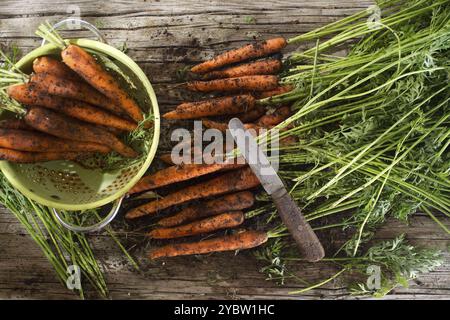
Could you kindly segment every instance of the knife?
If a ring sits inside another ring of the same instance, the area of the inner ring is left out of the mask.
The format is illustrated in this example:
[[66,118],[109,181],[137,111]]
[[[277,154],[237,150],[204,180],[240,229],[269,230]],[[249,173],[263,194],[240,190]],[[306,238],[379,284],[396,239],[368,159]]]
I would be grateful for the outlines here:
[[281,219],[294,239],[303,257],[310,262],[315,262],[321,260],[324,256],[324,249],[316,235],[304,217],[300,209],[287,191],[282,181],[254,138],[249,131],[245,130],[243,123],[237,117],[230,120],[228,125],[230,132],[234,139],[240,152],[246,160],[254,174],[257,176],[266,192],[271,196],[274,202]]

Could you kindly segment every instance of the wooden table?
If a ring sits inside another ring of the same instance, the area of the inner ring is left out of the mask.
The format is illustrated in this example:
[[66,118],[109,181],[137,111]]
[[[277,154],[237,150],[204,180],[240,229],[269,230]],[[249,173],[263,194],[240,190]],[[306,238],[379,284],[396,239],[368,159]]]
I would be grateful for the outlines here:
[[[2,46],[17,45],[25,54],[40,44],[40,40],[33,35],[38,24],[46,20],[54,22],[75,14],[99,27],[109,43],[117,47],[127,46],[127,52],[145,71],[155,88],[162,112],[170,109],[185,97],[171,86],[177,81],[177,71],[188,65],[202,60],[228,48],[238,46],[253,40],[282,35],[287,37],[307,31],[368,7],[372,1],[362,0],[317,0],[301,1],[261,0],[254,3],[239,0],[217,1],[172,0],[154,1],[139,1],[39,0],[33,1],[18,0],[14,1],[2,1],[0,12],[0,42]],[[93,238],[95,250],[106,271],[111,298],[166,299],[219,299],[291,299],[308,298],[345,299],[349,297],[345,287],[346,279],[337,280],[319,289],[311,291],[299,297],[287,294],[294,289],[301,288],[299,284],[278,285],[266,279],[259,271],[261,266],[250,253],[245,252],[235,256],[231,253],[213,255],[205,258],[179,258],[160,263],[149,264],[142,257],[143,268],[141,273],[134,272],[109,238],[100,235]],[[0,298],[77,298],[60,284],[46,259],[10,213],[0,208]],[[405,231],[412,244],[436,247],[448,251],[450,237],[438,228],[427,216],[415,215],[408,226],[397,221],[389,221],[377,234],[377,239],[388,239]],[[409,298],[446,299],[450,298],[450,260],[447,254],[445,265],[411,283],[408,289],[398,288],[386,298],[391,299]],[[320,264],[299,264],[296,268],[305,280],[313,280],[336,271],[334,265]],[[170,126],[164,122],[162,136],[167,138]],[[78,32],[72,36],[88,36],[87,32]],[[444,223],[450,225],[450,219],[443,219]],[[162,149],[167,144],[163,140]]]

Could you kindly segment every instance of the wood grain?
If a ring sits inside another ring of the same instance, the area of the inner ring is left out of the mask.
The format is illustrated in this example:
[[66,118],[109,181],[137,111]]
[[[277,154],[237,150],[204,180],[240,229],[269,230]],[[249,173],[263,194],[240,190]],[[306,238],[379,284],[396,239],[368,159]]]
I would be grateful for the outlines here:
[[[167,0],[161,1],[86,1],[15,0],[2,2],[0,13],[0,47],[5,48],[14,44],[25,54],[41,43],[34,33],[36,26],[46,20],[56,22],[71,15],[78,8],[82,18],[97,26],[112,46],[121,47],[126,43],[128,53],[145,71],[155,88],[162,112],[166,112],[183,100],[195,99],[197,97],[175,87],[180,70],[226,49],[253,41],[281,35],[287,37],[302,33],[368,7],[373,1],[357,0],[297,0],[285,1],[263,0],[256,2],[236,0],[222,1]],[[103,235],[92,236],[96,253],[106,272],[108,285],[112,299],[302,299],[352,299],[345,287],[346,279],[341,279],[300,296],[289,295],[290,291],[301,288],[300,284],[290,283],[283,287],[266,280],[259,270],[262,266],[250,252],[243,252],[235,256],[231,253],[215,254],[204,257],[183,257],[152,263],[142,258],[146,246],[141,244],[132,252],[142,263],[142,273],[134,272],[110,238]],[[11,214],[0,208],[0,298],[21,298],[77,299],[77,297],[63,287],[58,281],[48,262]],[[413,244],[436,247],[448,251],[450,238],[426,216],[419,215],[411,219],[409,226],[396,221],[389,221],[377,234],[377,239],[387,239],[404,232]],[[447,299],[450,295],[450,258],[447,253],[445,265],[434,272],[422,276],[407,289],[399,288],[385,298],[390,299]],[[299,264],[292,271],[310,282],[330,275],[337,270],[330,264]],[[168,134],[173,127],[180,126],[184,122],[163,122],[161,150],[169,148]],[[90,33],[75,30],[63,33],[69,37],[88,37]],[[450,219],[443,219],[444,223],[450,225]],[[91,290],[90,297],[97,298]],[[287,53],[296,48],[287,48]],[[306,43],[299,48],[307,47]]]

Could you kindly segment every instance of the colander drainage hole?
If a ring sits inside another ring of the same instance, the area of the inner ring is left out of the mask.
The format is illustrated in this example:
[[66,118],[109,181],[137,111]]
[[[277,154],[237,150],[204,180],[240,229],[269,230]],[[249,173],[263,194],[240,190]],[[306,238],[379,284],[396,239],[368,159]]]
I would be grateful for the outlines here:
[[50,195],[50,197],[54,199],[58,200],[62,199],[57,195]]

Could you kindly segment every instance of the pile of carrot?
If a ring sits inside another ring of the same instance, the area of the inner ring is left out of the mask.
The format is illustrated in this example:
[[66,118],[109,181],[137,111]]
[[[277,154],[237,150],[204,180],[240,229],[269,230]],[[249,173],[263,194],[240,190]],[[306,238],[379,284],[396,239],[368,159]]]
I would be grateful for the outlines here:
[[16,162],[26,163],[65,159],[72,160],[98,152],[104,154],[114,151],[123,156],[133,158],[138,156],[137,152],[123,142],[118,136],[138,128],[138,122],[144,119],[142,112],[137,104],[110,73],[89,53],[77,45],[67,45],[64,41],[57,43],[61,50],[60,57],[42,56],[35,59],[33,63],[33,74],[24,76],[25,81],[7,86],[5,91],[1,91],[3,98],[7,96],[16,108],[10,111],[16,111],[21,119],[4,120],[0,124],[0,159]]
[[[218,164],[183,164],[179,166],[174,165],[168,153],[159,158],[171,166],[141,179],[130,192],[130,194],[151,190],[186,181],[188,186],[168,194],[162,198],[143,204],[128,211],[126,215],[126,219],[136,219],[140,217],[161,213],[165,215],[156,222],[156,226],[146,234],[150,238],[166,241],[170,239],[189,238],[200,235],[205,236],[225,229],[236,229],[225,235],[199,241],[173,242],[152,250],[149,254],[149,259],[253,248],[267,242],[267,232],[252,230],[239,230],[235,228],[243,225],[245,215],[243,211],[253,206],[255,199],[254,194],[250,191],[261,184],[248,166],[228,163]],[[255,130],[256,134],[261,130],[271,128],[289,117],[291,113],[290,106],[279,106],[275,109],[268,110],[257,100],[288,92],[294,88],[279,85],[277,74],[282,68],[281,60],[269,56],[277,53],[287,45],[283,38],[276,38],[229,51],[193,67],[191,71],[199,78],[184,85],[188,90],[207,93],[214,92],[219,96],[200,101],[182,103],[173,110],[163,115],[164,119],[201,119],[204,127],[217,129],[224,132],[228,129],[227,123],[217,121],[210,117],[238,117],[244,122],[246,128]],[[187,203],[188,206],[172,215],[165,214],[167,209]],[[196,178],[207,176],[200,181]]]
[[[227,128],[227,122],[219,122],[205,118],[221,116],[237,117],[246,124],[246,128],[254,128],[258,133],[260,129],[268,129],[280,123],[290,116],[290,106],[281,106],[276,110],[268,110],[262,105],[258,105],[258,100],[292,91],[292,86],[279,86],[277,74],[282,68],[282,62],[278,59],[269,56],[281,51],[287,44],[284,38],[276,38],[246,46],[220,54],[214,58],[191,68],[191,72],[201,79],[188,82],[184,85],[188,90],[200,92],[212,92],[226,95],[201,101],[181,103],[174,110],[162,115],[167,119],[202,119],[205,128],[213,128],[225,132]],[[234,93],[231,97],[228,93]]]

